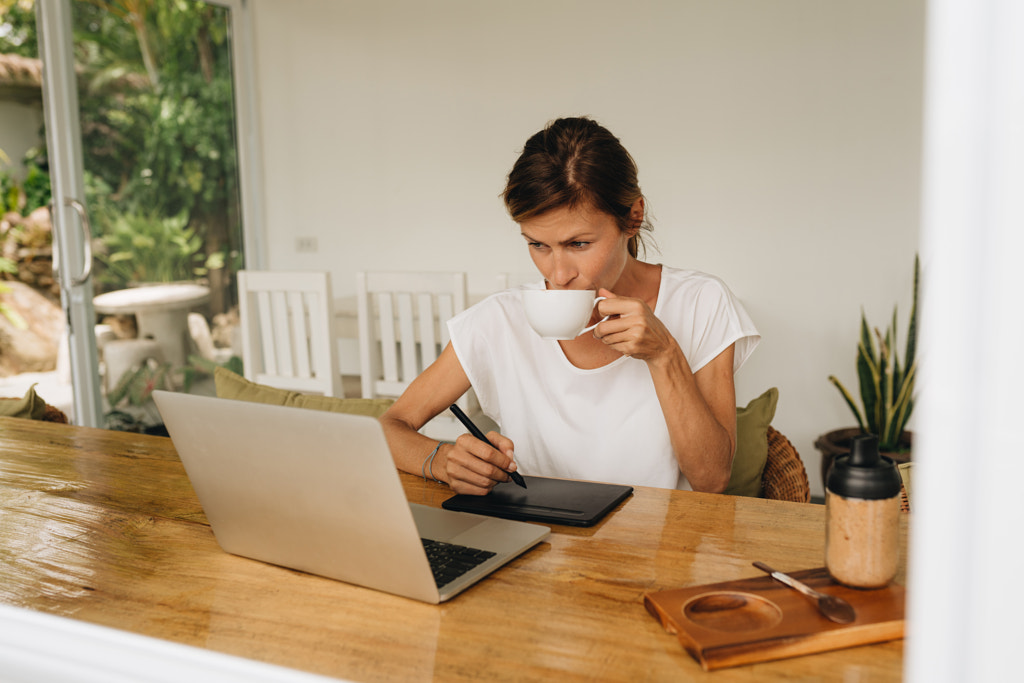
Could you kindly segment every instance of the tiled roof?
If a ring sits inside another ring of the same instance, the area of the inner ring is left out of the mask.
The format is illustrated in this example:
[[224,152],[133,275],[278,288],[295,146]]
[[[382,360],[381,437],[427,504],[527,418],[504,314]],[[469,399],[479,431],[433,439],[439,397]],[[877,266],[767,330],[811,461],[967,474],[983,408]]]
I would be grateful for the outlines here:
[[42,79],[42,67],[41,60],[10,54],[0,54],[0,85],[10,86],[15,85],[41,87]]
[[41,97],[42,73],[42,65],[41,60],[12,54],[0,54],[0,99],[10,99],[32,101],[38,101]]

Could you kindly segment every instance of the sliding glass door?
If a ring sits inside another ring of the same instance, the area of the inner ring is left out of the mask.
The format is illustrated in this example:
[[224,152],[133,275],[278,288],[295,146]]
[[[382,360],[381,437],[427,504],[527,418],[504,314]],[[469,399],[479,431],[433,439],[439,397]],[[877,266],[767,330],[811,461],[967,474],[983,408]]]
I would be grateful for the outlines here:
[[258,254],[251,169],[249,100],[250,94],[244,5],[241,0],[36,0],[39,54],[44,66],[43,94],[46,125],[46,157],[52,191],[53,239],[63,307],[69,327],[75,423],[140,429],[152,427],[159,420],[146,401],[153,387],[187,389],[213,365],[231,360],[231,343],[217,333],[231,327],[231,315],[236,306],[235,273]]

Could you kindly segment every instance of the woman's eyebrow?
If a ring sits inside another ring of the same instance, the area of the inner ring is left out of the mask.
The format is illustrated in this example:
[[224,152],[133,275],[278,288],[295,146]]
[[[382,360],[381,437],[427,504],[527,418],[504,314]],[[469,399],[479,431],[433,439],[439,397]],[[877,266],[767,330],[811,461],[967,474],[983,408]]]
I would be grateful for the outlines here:
[[[576,242],[585,242],[592,241],[593,237],[587,233],[581,233],[583,234],[576,235],[556,243],[560,246],[562,246]],[[536,239],[521,231],[521,234],[528,242],[541,244],[545,244],[543,241]]]

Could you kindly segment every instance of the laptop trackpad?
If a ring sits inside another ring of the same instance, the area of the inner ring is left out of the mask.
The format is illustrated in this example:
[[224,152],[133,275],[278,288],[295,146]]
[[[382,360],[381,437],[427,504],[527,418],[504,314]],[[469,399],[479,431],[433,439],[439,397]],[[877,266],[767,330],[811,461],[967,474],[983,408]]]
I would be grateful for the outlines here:
[[421,537],[493,552],[506,559],[516,555],[535,544],[550,533],[550,529],[534,524],[418,505],[410,504],[415,521]]
[[460,513],[418,504],[411,503],[410,507],[417,527],[421,537],[446,542],[482,523],[487,518],[467,513]]

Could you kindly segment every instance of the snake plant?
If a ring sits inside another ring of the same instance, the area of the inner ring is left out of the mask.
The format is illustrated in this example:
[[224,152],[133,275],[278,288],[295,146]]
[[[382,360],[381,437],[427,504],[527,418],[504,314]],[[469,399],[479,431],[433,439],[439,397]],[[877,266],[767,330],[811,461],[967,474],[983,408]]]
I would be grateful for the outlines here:
[[836,386],[854,415],[861,430],[878,436],[880,451],[899,451],[899,439],[912,412],[914,401],[914,386],[917,368],[916,358],[919,258],[915,256],[913,286],[913,297],[904,356],[901,363],[897,350],[897,313],[895,307],[891,325],[883,335],[877,327],[871,330],[862,311],[860,336],[857,355],[857,368],[862,408],[857,405],[850,393],[834,375],[828,379]]

